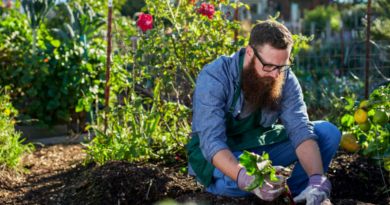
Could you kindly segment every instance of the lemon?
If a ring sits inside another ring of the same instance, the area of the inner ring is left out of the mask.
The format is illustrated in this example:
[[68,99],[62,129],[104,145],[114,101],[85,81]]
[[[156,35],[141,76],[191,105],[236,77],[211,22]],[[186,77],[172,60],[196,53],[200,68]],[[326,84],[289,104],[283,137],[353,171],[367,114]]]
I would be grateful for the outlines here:
[[377,110],[374,115],[373,120],[373,122],[381,126],[382,126],[386,125],[389,121],[389,116],[386,114],[387,113],[379,110]]
[[359,104],[359,108],[362,108],[368,104],[369,104],[369,100],[362,100]]
[[341,136],[340,146],[346,150],[350,152],[356,152],[359,148],[359,144],[356,137],[353,133],[349,132],[348,132]]
[[366,111],[362,109],[359,109],[355,112],[354,117],[355,121],[359,124],[362,124],[366,122],[368,118],[368,115]]
[[365,132],[369,131],[371,127],[371,123],[367,120],[365,123],[359,124],[359,128],[363,131]]

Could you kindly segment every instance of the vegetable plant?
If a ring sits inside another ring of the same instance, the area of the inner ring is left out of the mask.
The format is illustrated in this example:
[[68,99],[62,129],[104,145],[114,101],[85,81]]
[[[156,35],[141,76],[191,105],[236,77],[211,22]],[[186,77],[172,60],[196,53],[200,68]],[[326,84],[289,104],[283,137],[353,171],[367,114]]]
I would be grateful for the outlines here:
[[44,20],[49,11],[55,6],[55,0],[23,0],[21,1],[24,11],[26,12],[29,22],[30,28],[32,29],[33,37],[33,47],[32,51],[34,56],[36,53],[37,31],[40,25]]
[[[257,156],[245,150],[244,150],[243,154],[239,157],[240,160],[240,164],[247,170],[247,174],[250,175],[254,175],[255,177],[254,181],[247,187],[244,189],[247,191],[251,191],[257,188],[258,187],[262,187],[262,186],[265,182],[264,180],[266,175],[270,175],[270,179],[271,181],[275,181],[279,180],[275,177],[276,172],[275,168],[271,166],[272,161],[269,160],[269,155],[266,153],[264,151],[262,156]],[[286,183],[285,187],[285,191],[283,192],[283,196],[287,204],[296,204],[293,200],[292,196]]]

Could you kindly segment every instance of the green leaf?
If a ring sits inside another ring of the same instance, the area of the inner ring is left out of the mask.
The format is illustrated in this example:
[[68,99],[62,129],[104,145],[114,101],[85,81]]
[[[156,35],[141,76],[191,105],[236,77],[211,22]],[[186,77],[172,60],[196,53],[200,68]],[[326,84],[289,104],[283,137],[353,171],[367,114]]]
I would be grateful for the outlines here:
[[57,100],[51,100],[48,104],[46,108],[48,110],[54,109],[55,108],[59,106],[60,104],[61,103]]
[[81,105],[77,105],[75,109],[76,112],[80,112],[83,111],[83,106]]
[[376,144],[374,140],[369,143],[367,148],[363,151],[363,155],[365,156],[369,154],[371,152],[376,150]]
[[352,116],[349,114],[345,114],[341,119],[341,125],[345,127],[349,127],[353,125],[354,120],[353,116]]
[[353,99],[354,98],[348,97],[341,97],[341,99],[345,99],[349,104],[351,107],[354,107],[355,103]]
[[265,177],[265,175],[256,175],[254,180],[249,186],[244,189],[247,191],[251,191],[255,189],[259,186],[261,186]]
[[349,105],[346,105],[344,108],[347,110],[351,110],[353,107]]
[[248,4],[244,4],[245,7],[249,10],[250,10],[250,8]]
[[50,43],[55,47],[57,48],[58,47],[62,44],[61,43],[59,40],[52,40]]

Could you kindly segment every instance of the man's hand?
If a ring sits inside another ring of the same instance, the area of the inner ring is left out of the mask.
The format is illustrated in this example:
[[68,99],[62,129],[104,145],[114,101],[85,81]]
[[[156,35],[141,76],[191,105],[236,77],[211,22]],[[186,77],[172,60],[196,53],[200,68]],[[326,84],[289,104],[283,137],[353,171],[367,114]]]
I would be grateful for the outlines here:
[[330,181],[323,175],[318,175],[312,175],[309,180],[308,186],[307,187],[301,194],[294,198],[295,203],[306,201],[306,205],[331,205],[330,199],[329,199],[332,187]]
[[[267,201],[271,201],[278,197],[285,189],[285,180],[283,176],[274,175],[278,178],[278,181],[271,181],[270,179],[270,175],[267,175],[264,180],[265,180],[265,183],[263,183],[262,187],[258,187],[250,192],[256,195],[260,198]],[[254,180],[254,176],[248,175],[245,173],[247,172],[245,168],[242,168],[239,173],[238,176],[238,181],[237,179],[238,186],[241,190],[245,191],[244,187],[245,188],[248,187]]]

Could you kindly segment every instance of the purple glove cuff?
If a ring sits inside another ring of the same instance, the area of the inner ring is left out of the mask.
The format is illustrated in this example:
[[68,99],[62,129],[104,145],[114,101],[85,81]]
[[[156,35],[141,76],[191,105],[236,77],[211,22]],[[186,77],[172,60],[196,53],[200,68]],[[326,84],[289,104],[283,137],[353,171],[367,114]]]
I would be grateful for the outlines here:
[[325,191],[329,196],[332,188],[332,187],[331,183],[327,177],[323,175],[315,174],[316,175],[312,175],[309,180],[308,186],[312,186],[318,188],[318,190]]
[[254,176],[251,176],[246,174],[247,170],[244,168],[242,168],[239,172],[237,180],[238,188],[241,190],[245,191],[245,189],[244,188],[248,187],[254,180]]

